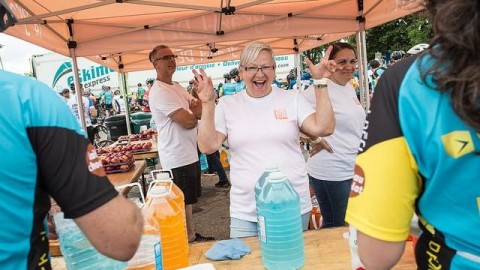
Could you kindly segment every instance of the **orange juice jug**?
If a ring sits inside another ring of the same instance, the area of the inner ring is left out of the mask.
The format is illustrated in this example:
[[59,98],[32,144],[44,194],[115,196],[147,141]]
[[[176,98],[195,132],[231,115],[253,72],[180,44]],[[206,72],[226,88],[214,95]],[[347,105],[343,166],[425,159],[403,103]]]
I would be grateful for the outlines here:
[[[184,195],[182,191],[172,180],[172,175],[171,171],[165,170],[153,170],[155,171],[151,171],[152,179],[153,179],[149,186],[149,190],[151,189],[153,185],[160,186],[165,186],[168,190],[171,186],[172,191],[169,195],[180,205],[181,205],[183,209],[185,208],[184,199]],[[147,195],[148,197],[148,193],[147,191]],[[185,210],[182,211],[185,212]]]
[[186,224],[184,208],[183,208],[174,200],[172,194],[172,185],[168,190],[165,186],[153,185],[148,193],[148,198],[143,210],[146,217],[154,217],[160,228],[160,233],[162,250],[163,264],[165,270],[182,268],[189,266],[188,255],[188,239],[186,231]]

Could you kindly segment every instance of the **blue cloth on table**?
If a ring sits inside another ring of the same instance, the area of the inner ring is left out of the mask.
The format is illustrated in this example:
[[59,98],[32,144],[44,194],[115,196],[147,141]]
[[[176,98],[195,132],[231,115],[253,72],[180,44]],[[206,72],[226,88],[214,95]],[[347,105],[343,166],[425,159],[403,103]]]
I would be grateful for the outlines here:
[[232,239],[219,241],[212,246],[205,254],[206,257],[211,260],[223,260],[234,259],[236,260],[251,252],[250,248],[238,238],[234,238]]

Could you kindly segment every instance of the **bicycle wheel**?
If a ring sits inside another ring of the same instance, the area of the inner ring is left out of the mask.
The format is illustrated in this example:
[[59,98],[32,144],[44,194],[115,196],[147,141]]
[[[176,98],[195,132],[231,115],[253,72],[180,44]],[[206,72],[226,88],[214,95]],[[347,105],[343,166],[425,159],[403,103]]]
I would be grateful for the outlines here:
[[99,148],[109,146],[113,144],[114,142],[110,140],[101,140],[103,141],[98,141],[100,142],[96,143],[96,147]]
[[99,142],[103,140],[109,140],[109,133],[107,127],[106,127],[102,125],[97,125],[95,128],[94,132],[95,134],[95,141]]

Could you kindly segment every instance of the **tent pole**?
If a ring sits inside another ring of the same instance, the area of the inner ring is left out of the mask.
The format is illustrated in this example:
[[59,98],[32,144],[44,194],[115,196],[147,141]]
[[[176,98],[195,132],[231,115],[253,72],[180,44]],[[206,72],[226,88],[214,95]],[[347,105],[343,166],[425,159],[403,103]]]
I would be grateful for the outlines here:
[[82,100],[83,95],[79,76],[78,73],[78,65],[75,53],[75,49],[74,48],[70,48],[70,55],[72,63],[74,77],[75,79],[75,94],[77,99],[78,109],[80,120],[82,127],[85,131],[87,134],[87,130],[85,118],[85,114],[83,104],[83,98]]
[[364,110],[368,112],[370,106],[369,89],[368,81],[367,58],[366,47],[365,24],[365,20],[359,22],[360,29],[356,35],[357,44],[358,64],[359,81],[360,95],[360,101],[364,109]]
[[128,136],[132,134],[131,128],[130,115],[130,111],[128,101],[127,89],[128,87],[126,74],[123,70],[123,64],[119,64],[119,76],[120,82],[121,92],[124,96],[125,108],[126,119],[127,129]]
[[75,92],[77,100],[78,110],[81,125],[84,130],[86,134],[88,134],[86,125],[84,108],[83,105],[83,98],[82,100],[83,95],[80,81],[78,69],[78,65],[75,52],[75,48],[77,47],[77,43],[74,41],[73,34],[73,20],[67,20],[67,25],[69,32],[69,37],[67,45],[69,49],[69,52],[72,63],[74,79],[75,83]]

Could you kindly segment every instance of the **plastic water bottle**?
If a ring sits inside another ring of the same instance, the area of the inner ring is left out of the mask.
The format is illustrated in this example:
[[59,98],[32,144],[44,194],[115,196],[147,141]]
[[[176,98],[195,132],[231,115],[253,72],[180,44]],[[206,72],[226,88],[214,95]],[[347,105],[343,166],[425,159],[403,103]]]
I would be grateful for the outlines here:
[[162,245],[163,267],[167,270],[185,267],[189,265],[188,256],[188,239],[186,231],[186,227],[185,214],[183,208],[171,197],[172,189],[168,189],[164,186],[160,186],[154,185],[148,192],[148,198],[143,210],[146,218],[152,217],[157,221],[160,228],[160,234]]
[[157,222],[152,216],[148,217],[144,214],[144,226],[139,247],[136,252],[133,258],[128,262],[128,266],[125,270],[163,270],[162,249],[161,250],[160,230]]
[[66,265],[69,270],[88,270],[92,269],[111,270],[123,269],[127,266],[127,262],[118,261],[105,256],[100,253],[94,248],[80,229],[72,219],[65,219],[62,211],[54,215],[54,220],[60,241],[60,246]]
[[199,158],[201,169],[202,171],[206,171],[209,167],[208,166],[207,158],[205,154],[201,153],[199,154]]
[[266,182],[259,195],[257,202],[257,213],[260,245],[261,249],[263,265],[268,269],[299,269],[304,265],[305,259],[305,252],[301,216],[300,211],[300,200],[299,196],[294,189],[283,173],[279,172],[273,172],[266,178]]
[[350,249],[351,260],[351,264],[352,270],[364,270],[366,269],[363,265],[361,261],[358,253],[357,234],[357,229],[354,227],[350,225],[349,228],[349,237],[348,237]]
[[265,171],[264,172],[260,177],[257,182],[255,186],[255,197],[256,201],[258,201],[258,197],[261,191],[265,184],[266,180],[267,177],[273,172],[280,172],[280,171],[277,165],[271,164],[270,164],[265,167]]

